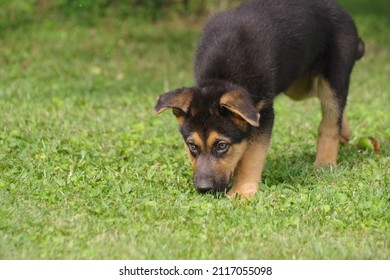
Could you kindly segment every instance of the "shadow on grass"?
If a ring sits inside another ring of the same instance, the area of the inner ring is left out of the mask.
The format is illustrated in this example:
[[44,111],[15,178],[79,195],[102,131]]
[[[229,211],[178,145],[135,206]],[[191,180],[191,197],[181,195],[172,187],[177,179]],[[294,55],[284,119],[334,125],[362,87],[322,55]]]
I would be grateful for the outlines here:
[[381,159],[389,156],[389,151],[386,142],[380,153],[376,154],[369,152],[360,151],[355,144],[350,144],[346,146],[341,146],[338,158],[338,164],[336,168],[332,167],[320,169],[315,169],[313,165],[315,158],[315,154],[310,152],[304,151],[298,153],[287,155],[280,154],[275,154],[267,158],[267,161],[263,172],[262,181],[266,186],[281,185],[297,186],[304,185],[315,185],[318,180],[318,176],[325,177],[327,173],[333,177],[337,174],[336,178],[344,173],[351,173],[353,168],[357,166],[361,167],[362,165],[367,164],[380,167]]

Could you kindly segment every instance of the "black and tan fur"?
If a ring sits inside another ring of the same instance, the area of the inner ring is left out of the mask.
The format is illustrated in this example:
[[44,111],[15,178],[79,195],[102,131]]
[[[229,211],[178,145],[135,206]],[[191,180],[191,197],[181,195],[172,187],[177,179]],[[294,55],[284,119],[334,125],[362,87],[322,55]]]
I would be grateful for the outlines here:
[[195,63],[196,86],[181,88],[161,95],[153,111],[158,114],[166,109],[171,108],[178,119],[180,127],[194,170],[194,185],[199,192],[224,191],[228,189],[232,177],[233,183],[228,195],[252,196],[257,190],[270,141],[274,118],[273,101],[278,94],[283,92],[294,100],[299,100],[316,95],[321,103],[322,117],[318,132],[317,150],[315,166],[336,165],[339,143],[348,143],[351,133],[344,111],[347,100],[350,76],[356,60],[364,55],[364,44],[358,36],[354,22],[348,14],[332,0],[250,0],[233,10],[217,14],[206,25],[198,45]]

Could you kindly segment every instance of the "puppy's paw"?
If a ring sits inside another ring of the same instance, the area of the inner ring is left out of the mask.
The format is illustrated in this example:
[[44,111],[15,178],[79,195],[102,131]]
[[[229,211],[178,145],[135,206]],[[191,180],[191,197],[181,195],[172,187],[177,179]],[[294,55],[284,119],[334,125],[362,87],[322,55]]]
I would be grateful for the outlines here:
[[350,128],[346,117],[344,116],[343,115],[342,124],[342,128],[340,138],[340,144],[342,144],[344,145],[348,143],[351,138],[352,134],[352,132],[351,128]]
[[325,147],[329,149],[322,149],[317,152],[316,158],[314,163],[314,167],[317,168],[333,166],[336,166],[337,164],[337,153],[338,155],[337,149],[332,146],[327,146]]
[[346,136],[342,135],[340,137],[340,144],[344,145],[348,144],[348,143],[350,140],[350,136]]
[[252,197],[258,192],[259,188],[257,183],[245,183],[247,184],[238,185],[240,186],[234,185],[232,188],[227,194],[227,197],[230,198],[248,198]]
[[323,168],[334,167],[338,164],[337,163],[335,159],[316,159],[314,163],[314,167],[318,169]]

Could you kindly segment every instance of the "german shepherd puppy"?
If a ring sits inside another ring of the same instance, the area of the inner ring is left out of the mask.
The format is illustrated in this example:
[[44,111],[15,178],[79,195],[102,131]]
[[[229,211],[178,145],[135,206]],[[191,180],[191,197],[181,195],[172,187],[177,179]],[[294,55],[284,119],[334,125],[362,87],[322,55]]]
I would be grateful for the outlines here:
[[319,125],[315,166],[336,165],[339,144],[348,142],[352,133],[343,112],[346,105],[351,71],[356,61],[364,55],[364,44],[358,36],[356,27],[351,17],[332,0],[249,0],[233,10],[216,14],[206,25],[198,45],[195,63],[196,86],[185,87],[168,92],[160,96],[154,109],[154,113],[159,114],[168,108],[172,109],[180,124],[180,130],[193,166],[193,182],[199,193],[228,191],[232,177],[234,182],[227,195],[248,197],[257,192],[270,140],[274,119],[273,99],[281,92],[296,100],[316,95],[320,101],[323,119]]

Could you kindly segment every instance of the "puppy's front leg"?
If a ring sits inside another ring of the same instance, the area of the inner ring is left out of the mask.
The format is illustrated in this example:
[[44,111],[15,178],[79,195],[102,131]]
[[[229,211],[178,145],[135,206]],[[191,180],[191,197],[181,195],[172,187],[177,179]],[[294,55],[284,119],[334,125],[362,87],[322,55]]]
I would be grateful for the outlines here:
[[266,156],[268,149],[270,140],[269,137],[255,137],[249,144],[248,148],[239,162],[234,172],[234,179],[233,186],[227,194],[228,197],[234,197],[238,196],[244,198],[253,196],[259,189],[258,184],[261,180],[261,176],[265,161]]

